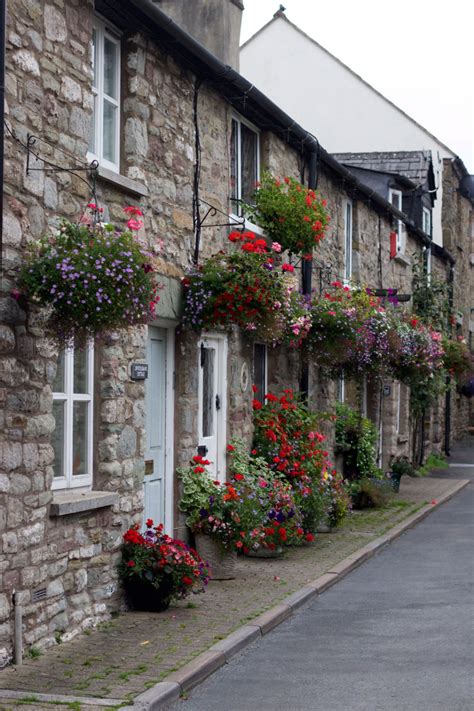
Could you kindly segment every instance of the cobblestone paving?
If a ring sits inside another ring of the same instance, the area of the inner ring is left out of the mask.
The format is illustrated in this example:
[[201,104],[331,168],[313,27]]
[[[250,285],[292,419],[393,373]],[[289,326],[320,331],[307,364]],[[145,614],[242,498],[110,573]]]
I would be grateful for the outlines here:
[[[211,582],[206,593],[175,604],[166,612],[158,614],[127,612],[87,634],[83,634],[66,644],[61,644],[45,651],[38,658],[25,660],[21,668],[10,667],[0,672],[0,711],[54,709],[52,704],[20,705],[2,696],[1,689],[20,690],[28,697],[36,693],[98,698],[98,706],[81,704],[82,711],[96,711],[101,708],[99,698],[129,700],[176,670],[212,644],[328,570],[337,563],[411,514],[423,504],[435,500],[452,486],[453,480],[434,478],[412,479],[405,477],[402,481],[400,493],[391,506],[382,511],[355,512],[341,528],[332,533],[319,535],[314,544],[289,550],[282,559],[238,559],[236,580]],[[77,704],[68,707],[78,709]]]

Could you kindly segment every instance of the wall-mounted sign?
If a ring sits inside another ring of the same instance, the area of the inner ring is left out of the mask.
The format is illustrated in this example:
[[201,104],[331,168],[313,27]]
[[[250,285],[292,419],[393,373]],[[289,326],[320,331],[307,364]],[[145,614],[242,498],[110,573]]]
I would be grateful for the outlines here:
[[391,394],[391,386],[389,385],[385,385],[383,388],[383,395],[386,396],[390,396]]
[[247,391],[249,382],[249,370],[247,365],[244,361],[241,368],[240,380],[240,384],[241,390],[243,393]]
[[132,363],[131,368],[131,380],[145,380],[148,376],[148,364],[140,363]]

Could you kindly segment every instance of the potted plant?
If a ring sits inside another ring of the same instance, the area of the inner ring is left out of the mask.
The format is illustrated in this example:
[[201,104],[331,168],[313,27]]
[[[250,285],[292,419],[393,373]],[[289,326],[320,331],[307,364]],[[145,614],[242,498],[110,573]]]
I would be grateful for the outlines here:
[[182,482],[182,494],[179,506],[181,510],[187,515],[186,522],[194,535],[196,548],[209,565],[211,580],[223,580],[235,578],[236,546],[236,525],[234,519],[234,500],[228,486],[212,479],[207,469],[210,461],[197,454],[189,466],[178,468],[177,472]]
[[[133,234],[133,230],[140,229],[142,222],[130,216],[125,230],[117,229],[114,225],[101,222],[94,222],[90,224],[75,224],[63,219],[57,234],[45,236],[33,243],[20,275],[20,284],[23,296],[46,310],[46,328],[50,335],[60,342],[61,346],[73,340],[77,343],[91,338],[105,330],[123,328],[152,320],[159,297],[152,257],[138,242]],[[128,214],[141,214],[139,208],[124,208]]]
[[153,520],[147,519],[145,533],[140,533],[138,524],[130,528],[123,536],[122,559],[119,568],[125,591],[128,605],[136,610],[159,612],[167,609],[172,599],[184,598],[192,592],[202,592],[208,581],[208,568],[198,553],[181,540],[174,539],[163,533],[163,525],[154,526]]
[[391,458],[390,462],[388,475],[393,491],[398,492],[400,487],[400,480],[403,475],[414,476],[416,473],[414,468],[407,456],[397,456]]
[[326,202],[313,190],[305,187],[292,177],[286,177],[282,180],[273,176],[269,173],[264,173],[253,196],[253,205],[245,205],[245,211],[271,238],[279,243],[283,250],[287,250],[291,254],[302,255],[307,259],[312,259],[312,250],[322,239],[330,219],[326,207]]
[[282,247],[274,242],[270,249],[265,240],[257,237],[253,232],[235,232],[229,234],[229,240],[239,248],[228,255],[222,252],[211,257],[197,268],[193,268],[182,281],[184,289],[184,306],[183,321],[196,330],[237,325],[248,335],[256,337],[261,342],[279,343],[284,339],[288,342],[299,344],[309,330],[310,320],[306,313],[305,303],[292,276],[294,266],[286,263],[278,264],[278,254]]
[[234,501],[234,520],[237,526],[238,539],[236,545],[246,555],[257,557],[275,557],[281,555],[285,546],[299,544],[304,541],[303,517],[301,508],[296,501],[295,492],[283,475],[273,472],[265,459],[256,455],[255,449],[249,454],[243,441],[235,438],[228,447],[230,458],[230,467],[231,480],[229,486],[229,493]]

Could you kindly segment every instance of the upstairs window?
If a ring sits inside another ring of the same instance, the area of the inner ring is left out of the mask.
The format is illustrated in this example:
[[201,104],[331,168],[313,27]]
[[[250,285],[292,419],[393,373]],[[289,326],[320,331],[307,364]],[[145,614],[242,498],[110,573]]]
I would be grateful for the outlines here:
[[[404,226],[402,220],[398,219],[396,221],[395,230],[397,237],[396,243],[396,247],[397,253],[404,253]],[[402,213],[402,192],[394,189],[389,189],[389,202],[397,209]]]
[[93,92],[93,107],[92,126],[89,147],[89,157],[97,159],[101,165],[119,173],[120,107],[120,39],[112,30],[96,17],[93,23],[92,46]]
[[90,487],[92,483],[93,447],[93,345],[80,349],[69,349],[62,352],[58,359],[57,371],[53,385],[53,413],[56,423],[52,442],[54,450],[54,470],[53,489],[66,489],[80,487]]
[[345,205],[345,225],[344,248],[344,276],[346,282],[350,281],[352,274],[352,249],[353,227],[353,207],[352,202],[348,200]]
[[429,208],[423,207],[422,218],[422,229],[427,235],[431,237],[432,233],[432,228],[431,211]]
[[232,120],[230,154],[230,189],[231,211],[237,215],[242,215],[242,202],[250,202],[259,177],[259,132],[248,123],[239,118],[234,117]]

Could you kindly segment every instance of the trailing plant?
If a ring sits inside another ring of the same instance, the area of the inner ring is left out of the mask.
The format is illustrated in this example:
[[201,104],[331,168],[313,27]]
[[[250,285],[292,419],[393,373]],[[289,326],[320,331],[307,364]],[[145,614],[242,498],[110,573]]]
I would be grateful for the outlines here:
[[265,240],[259,239],[251,232],[231,232],[229,240],[238,246],[238,250],[230,254],[219,253],[210,258],[199,267],[192,270],[182,281],[184,289],[184,322],[197,329],[219,326],[226,327],[235,324],[248,333],[256,336],[260,341],[277,342],[284,340],[289,344],[297,345],[305,336],[310,326],[310,320],[306,313],[305,303],[298,291],[297,283],[293,277],[294,267],[289,263],[278,264],[277,256],[282,247],[274,242],[270,250]]
[[[46,325],[48,332],[59,341],[61,345],[74,339],[75,343],[86,340],[105,330],[123,328],[148,321],[153,318],[159,297],[152,258],[136,240],[131,230],[140,228],[142,223],[131,216],[128,222],[129,229],[121,230],[110,224],[98,222],[94,224],[76,224],[63,220],[57,234],[45,236],[33,243],[20,274],[20,287],[25,296],[33,302],[48,309]],[[127,214],[142,214],[137,208],[126,208]]]
[[315,191],[302,186],[295,178],[287,177],[281,180],[266,172],[262,176],[257,188],[253,196],[253,205],[245,205],[246,213],[268,234],[271,239],[275,240],[286,250],[291,254],[300,255],[307,259],[312,259],[312,250],[322,239],[330,219],[326,207],[327,203]]
[[473,360],[465,340],[461,337],[456,340],[444,337],[442,341],[442,346],[444,351],[443,358],[443,366],[447,371],[458,383],[463,381],[473,369]]
[[378,297],[372,295],[368,289],[352,288],[336,280],[320,297],[314,297],[310,308],[311,322],[311,330],[306,341],[309,353],[313,356],[318,364],[325,366],[329,374],[338,377],[343,369],[346,376],[356,376],[370,372],[380,372],[386,368],[388,360],[390,320]]
[[146,531],[140,533],[138,524],[129,529],[123,536],[122,559],[119,568],[119,573],[126,584],[128,580],[134,582],[138,580],[158,590],[164,591],[168,598],[184,598],[191,592],[202,592],[208,581],[208,570],[205,564],[196,551],[181,540],[173,539],[163,533],[163,525],[154,526],[154,521],[149,518],[146,522]]

